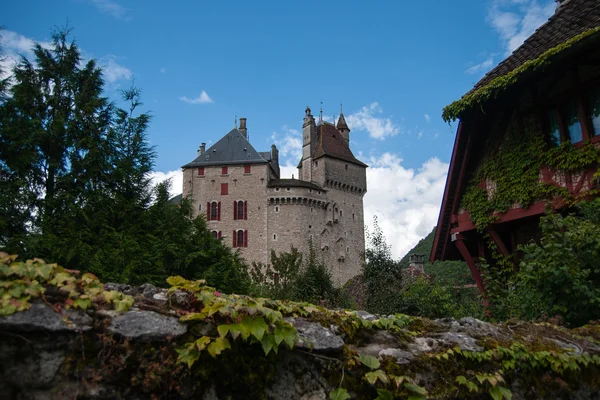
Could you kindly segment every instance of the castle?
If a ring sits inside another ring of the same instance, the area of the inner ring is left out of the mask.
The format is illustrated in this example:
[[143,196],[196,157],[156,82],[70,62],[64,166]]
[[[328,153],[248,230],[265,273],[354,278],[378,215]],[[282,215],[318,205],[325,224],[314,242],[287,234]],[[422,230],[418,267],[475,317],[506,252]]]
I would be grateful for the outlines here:
[[363,197],[366,192],[366,164],[356,159],[349,147],[350,130],[342,112],[335,125],[320,119],[318,124],[307,106],[304,117],[302,157],[298,165],[299,179],[281,179],[278,152],[274,144],[268,152],[257,152],[247,139],[246,118],[240,118],[240,126],[234,128],[207,150],[204,142],[199,148],[197,158],[183,166],[183,197],[191,199],[194,206],[194,216],[204,214],[212,234],[240,251],[240,255],[249,263],[255,262],[270,263],[270,251],[289,252],[292,245],[304,254],[308,254],[310,242],[330,270],[335,284],[339,286],[360,272],[365,245],[364,232]]

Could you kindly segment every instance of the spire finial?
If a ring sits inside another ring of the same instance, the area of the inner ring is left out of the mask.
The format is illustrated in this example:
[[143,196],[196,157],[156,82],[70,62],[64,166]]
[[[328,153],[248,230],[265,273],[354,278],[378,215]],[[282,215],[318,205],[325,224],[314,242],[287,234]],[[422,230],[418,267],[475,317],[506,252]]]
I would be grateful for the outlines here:
[[342,103],[340,103],[340,115],[343,115],[342,107]]
[[323,103],[321,100],[320,113],[319,122],[322,123],[323,121]]
[[234,120],[234,128],[237,128],[237,115],[235,115]]

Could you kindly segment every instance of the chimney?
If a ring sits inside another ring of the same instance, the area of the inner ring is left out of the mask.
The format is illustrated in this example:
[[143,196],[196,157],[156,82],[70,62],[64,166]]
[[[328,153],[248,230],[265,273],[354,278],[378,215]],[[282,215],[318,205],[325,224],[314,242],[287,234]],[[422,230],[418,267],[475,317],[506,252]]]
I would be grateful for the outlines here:
[[201,145],[198,150],[198,155],[202,155],[205,151],[205,149],[206,143],[202,142],[204,143],[201,143]]
[[246,122],[246,118],[240,118],[239,121],[240,125],[239,130],[243,135],[246,139],[247,137],[247,131]]

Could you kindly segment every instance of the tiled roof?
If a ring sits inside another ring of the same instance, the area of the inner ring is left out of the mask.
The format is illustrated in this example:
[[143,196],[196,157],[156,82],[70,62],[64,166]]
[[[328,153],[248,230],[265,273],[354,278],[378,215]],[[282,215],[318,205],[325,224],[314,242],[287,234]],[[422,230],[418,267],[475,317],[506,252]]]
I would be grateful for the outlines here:
[[346,141],[337,129],[331,123],[324,122],[317,126],[318,137],[318,141],[314,158],[317,159],[324,156],[328,156],[352,163],[361,166],[366,167],[368,166],[355,158]]
[[496,78],[507,74],[522,65],[526,62],[540,57],[543,53],[580,34],[593,28],[600,26],[600,0],[565,0],[547,22],[541,26],[518,48],[512,54],[484,76],[474,87],[471,92],[476,90],[486,85]]
[[316,190],[327,191],[320,186],[314,183],[309,182],[296,179],[270,179],[268,187],[285,187],[283,188],[291,187],[303,187]]
[[247,164],[267,163],[268,161],[264,157],[265,153],[259,153],[254,148],[236,127],[191,162],[181,168],[190,168],[203,166],[218,165]]

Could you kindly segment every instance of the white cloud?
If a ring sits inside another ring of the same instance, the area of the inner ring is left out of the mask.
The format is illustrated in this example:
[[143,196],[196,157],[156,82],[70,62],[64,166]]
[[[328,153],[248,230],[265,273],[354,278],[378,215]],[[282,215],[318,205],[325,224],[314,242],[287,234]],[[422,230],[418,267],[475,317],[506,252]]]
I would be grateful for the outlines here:
[[133,74],[131,70],[115,61],[115,56],[111,55],[107,55],[100,60],[100,64],[101,64],[105,81],[109,83],[114,83],[122,79],[129,80],[132,78]]
[[521,45],[537,28],[547,21],[550,16],[554,13],[556,6],[555,0],[542,0],[541,3],[536,0],[493,0],[488,11],[488,21],[497,32],[501,39],[505,48],[506,55],[508,55]]
[[153,186],[167,179],[171,179],[171,186],[169,192],[171,196],[174,196],[182,193],[183,187],[183,174],[182,170],[175,170],[164,173],[166,172],[155,171],[150,173],[150,178]]
[[279,151],[280,159],[289,159],[290,162],[299,162],[302,155],[302,135],[300,131],[283,126],[281,133],[275,132],[272,133],[271,138]]
[[189,98],[185,96],[180,97],[180,101],[181,100],[190,104],[202,104],[213,103],[213,101],[205,91],[203,90],[200,95],[196,98]]
[[366,162],[371,165],[367,170],[367,183],[368,191],[364,198],[365,222],[369,230],[373,232],[373,217],[377,216],[379,225],[386,238],[387,243],[391,246],[392,256],[397,259],[402,257],[433,229],[436,225],[447,174],[448,165],[435,158],[428,159],[418,170],[407,169],[402,166],[402,160],[396,155],[389,153],[385,153],[377,157],[373,156]]
[[490,70],[493,65],[493,55],[490,55],[487,59],[482,62],[481,63],[470,66],[465,72],[468,74],[476,74]]
[[397,135],[400,131],[400,127],[393,123],[390,117],[377,117],[384,112],[377,102],[373,102],[368,106],[364,106],[357,112],[349,115],[345,118],[351,130],[367,131],[370,137],[376,139],[383,140],[387,137]]
[[424,114],[424,117],[427,123],[430,123],[430,118],[429,114]]
[[116,19],[128,21],[132,18],[126,14],[128,14],[128,10],[116,2],[111,0],[89,0],[94,6],[103,12],[111,16]]

